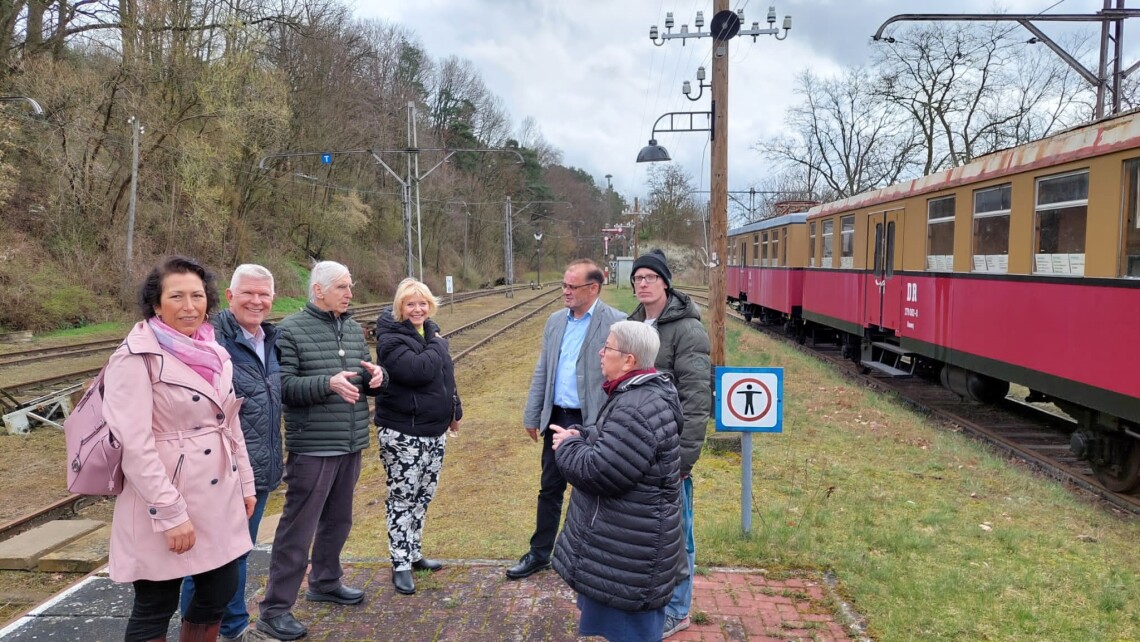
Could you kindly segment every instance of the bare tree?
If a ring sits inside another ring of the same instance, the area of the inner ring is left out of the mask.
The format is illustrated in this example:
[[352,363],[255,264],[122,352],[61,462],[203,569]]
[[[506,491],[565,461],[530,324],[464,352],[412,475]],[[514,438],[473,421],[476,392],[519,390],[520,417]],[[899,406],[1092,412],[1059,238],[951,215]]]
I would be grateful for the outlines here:
[[647,208],[639,223],[639,234],[645,237],[688,245],[698,245],[703,238],[695,224],[700,225],[704,217],[693,196],[694,192],[692,178],[676,163],[659,163],[651,166],[648,171],[647,185],[648,189]]
[[[903,30],[894,36],[894,44],[875,47],[874,60],[879,77],[871,96],[885,100],[905,114],[918,129],[922,151],[920,171],[923,175],[961,164],[992,151],[1045,136],[1083,116],[1071,101],[1083,90],[1078,77],[1057,57],[1043,48],[1027,49],[1023,36],[1004,23],[966,23],[940,22]],[[1076,40],[1076,50],[1088,49]]]
[[839,79],[823,79],[810,72],[803,72],[798,78],[796,93],[804,99],[800,104],[790,109],[786,117],[789,133],[759,142],[758,148],[769,158],[787,166],[800,168],[803,176],[810,181],[804,188],[808,191],[828,191],[841,198],[895,182],[901,177],[914,172],[914,154],[921,141],[917,128],[888,105],[873,97],[873,75],[863,68],[848,68]]

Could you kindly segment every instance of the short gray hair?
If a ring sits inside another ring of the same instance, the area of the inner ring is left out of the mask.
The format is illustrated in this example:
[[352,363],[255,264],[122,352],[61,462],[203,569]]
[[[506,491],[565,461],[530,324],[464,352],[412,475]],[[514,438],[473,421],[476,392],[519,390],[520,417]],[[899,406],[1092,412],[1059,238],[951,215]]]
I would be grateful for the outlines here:
[[625,320],[617,322],[610,326],[610,332],[614,337],[617,344],[614,348],[634,356],[637,369],[645,369],[653,367],[660,347],[660,339],[655,328],[649,326],[642,322]]
[[314,265],[311,272],[309,283],[309,301],[315,300],[314,290],[314,286],[320,285],[322,289],[329,289],[334,282],[346,276],[351,275],[349,269],[343,264],[333,261],[321,261]]
[[241,264],[234,271],[231,278],[229,289],[236,291],[243,280],[266,280],[269,282],[271,294],[275,292],[273,275],[268,269],[260,265],[254,264]]

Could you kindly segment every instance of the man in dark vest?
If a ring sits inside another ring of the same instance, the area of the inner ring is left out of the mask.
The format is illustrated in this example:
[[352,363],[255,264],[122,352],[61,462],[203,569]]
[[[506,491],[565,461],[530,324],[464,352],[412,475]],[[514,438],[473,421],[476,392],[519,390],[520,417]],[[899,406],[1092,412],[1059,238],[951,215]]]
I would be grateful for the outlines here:
[[[233,366],[233,383],[236,396],[244,399],[239,415],[243,434],[255,479],[256,503],[248,522],[251,541],[255,542],[269,494],[281,483],[283,472],[283,441],[281,431],[281,391],[279,367],[275,345],[278,333],[274,325],[265,321],[271,310],[275,294],[273,274],[262,265],[244,264],[237,267],[225,292],[229,307],[208,320],[215,329],[216,341],[230,353]],[[250,620],[245,597],[248,552],[238,560],[238,588],[224,611],[220,629],[220,640],[242,640],[248,629]],[[193,579],[188,577],[184,581],[181,597],[182,613],[186,612],[195,589]]]

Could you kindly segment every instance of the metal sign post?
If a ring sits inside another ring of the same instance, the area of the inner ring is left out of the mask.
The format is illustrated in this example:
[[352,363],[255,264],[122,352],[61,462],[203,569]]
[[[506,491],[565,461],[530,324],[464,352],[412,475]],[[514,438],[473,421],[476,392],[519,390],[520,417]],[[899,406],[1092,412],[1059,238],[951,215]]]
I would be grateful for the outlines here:
[[782,432],[783,386],[783,368],[746,368],[717,366],[716,371],[717,402],[715,411],[717,432],[741,432],[742,457],[741,486],[741,521],[743,530],[747,535],[751,529],[752,497],[752,432]]
[[450,275],[445,276],[446,293],[450,295],[450,299],[451,313],[454,314],[454,290],[453,277]]

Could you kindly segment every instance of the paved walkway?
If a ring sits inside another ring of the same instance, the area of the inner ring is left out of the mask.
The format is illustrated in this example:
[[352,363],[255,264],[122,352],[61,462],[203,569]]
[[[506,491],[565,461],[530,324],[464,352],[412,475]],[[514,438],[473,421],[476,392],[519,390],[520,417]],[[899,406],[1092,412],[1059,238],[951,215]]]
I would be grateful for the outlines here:
[[[366,590],[369,596],[360,607],[344,607],[300,601],[293,613],[310,628],[309,639],[316,641],[379,640],[464,640],[577,641],[575,595],[552,570],[518,581],[505,580],[503,573],[509,562],[477,562],[459,564],[451,563],[439,573],[417,573],[417,593],[413,596],[398,595],[391,586],[389,564],[355,564],[346,570],[346,583]],[[852,641],[831,610],[825,587],[818,581],[805,579],[769,580],[762,573],[718,570],[697,577],[694,584],[694,614],[701,614],[689,629],[672,637],[670,641],[711,641],[788,642],[793,640]]]
[[[367,590],[363,604],[350,607],[299,600],[293,613],[310,628],[306,641],[477,642],[506,641],[531,642],[577,641],[574,595],[553,571],[546,571],[521,581],[507,581],[502,573],[510,561],[447,561],[446,568],[434,574],[417,573],[417,593],[411,597],[397,594],[391,584],[389,563],[357,561],[345,564],[346,584]],[[770,580],[758,572],[718,569],[697,576],[694,586],[693,625],[671,638],[669,642],[702,641],[790,642],[796,640],[838,642],[858,639],[839,624],[834,604],[822,582],[815,579]],[[0,631],[0,641],[61,640],[120,641],[131,604],[131,587],[112,583],[105,575],[96,574],[80,587],[59,596],[32,611],[28,616]],[[248,597],[253,614],[263,586],[269,551],[260,545],[251,556],[251,581]],[[171,639],[176,639],[176,623],[172,623]]]

